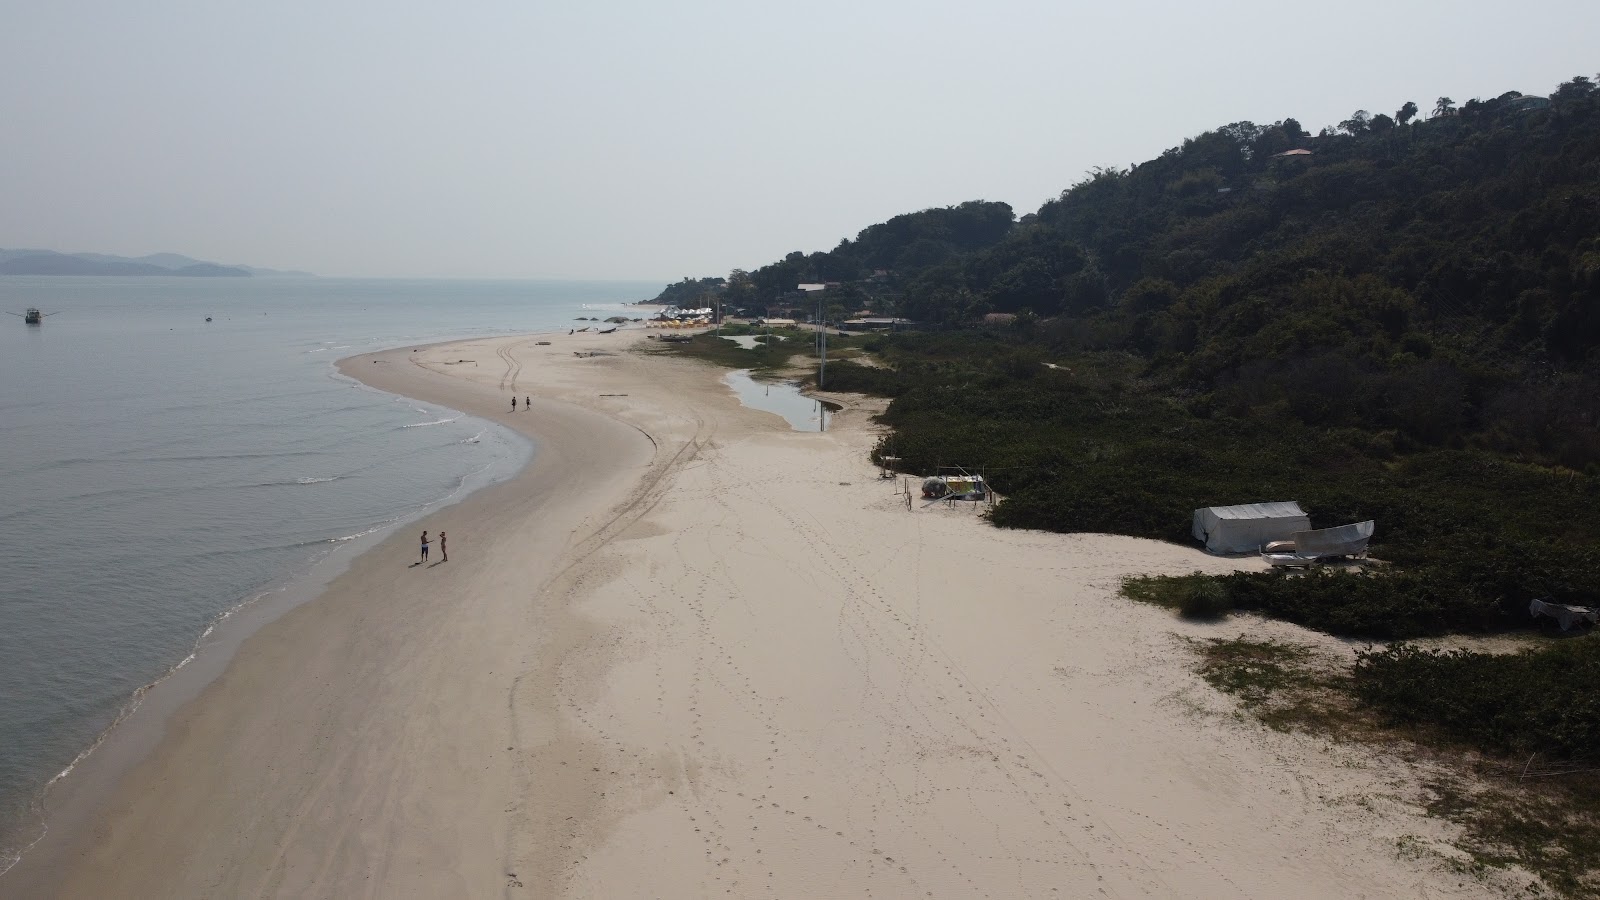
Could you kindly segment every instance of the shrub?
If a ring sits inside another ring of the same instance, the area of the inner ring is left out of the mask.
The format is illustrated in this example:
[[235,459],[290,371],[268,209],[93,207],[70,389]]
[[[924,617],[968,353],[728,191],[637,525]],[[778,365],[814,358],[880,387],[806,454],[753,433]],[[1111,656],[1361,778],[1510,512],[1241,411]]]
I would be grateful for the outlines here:
[[1200,620],[1215,620],[1224,617],[1232,608],[1232,601],[1227,591],[1215,579],[1193,580],[1181,591],[1178,607],[1181,615],[1186,618]]
[[1485,749],[1518,752],[1538,752],[1569,756],[1593,755],[1600,744],[1600,654],[1600,635],[1591,635],[1508,656],[1459,651],[1423,650],[1407,643],[1360,654],[1354,673],[1356,693],[1400,724],[1432,726]]

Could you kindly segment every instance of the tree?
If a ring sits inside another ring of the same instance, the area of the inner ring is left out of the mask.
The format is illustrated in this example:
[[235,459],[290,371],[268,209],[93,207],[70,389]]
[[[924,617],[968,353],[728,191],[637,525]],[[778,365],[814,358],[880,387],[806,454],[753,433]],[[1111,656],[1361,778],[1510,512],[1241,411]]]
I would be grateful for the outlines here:
[[1555,93],[1555,97],[1560,100],[1579,99],[1587,96],[1595,90],[1596,85],[1588,76],[1577,75],[1567,82],[1561,84]]
[[1352,135],[1358,135],[1368,130],[1372,117],[1367,110],[1357,110],[1350,118],[1339,123],[1340,130]]
[[1433,112],[1433,117],[1443,117],[1453,115],[1455,111],[1455,105],[1453,100],[1448,97],[1439,97]]
[[1399,124],[1404,125],[1408,124],[1418,113],[1419,109],[1416,103],[1412,101],[1408,101],[1395,113],[1395,119]]
[[1369,130],[1373,132],[1386,132],[1392,130],[1396,125],[1395,120],[1387,115],[1381,113],[1372,117],[1369,123]]

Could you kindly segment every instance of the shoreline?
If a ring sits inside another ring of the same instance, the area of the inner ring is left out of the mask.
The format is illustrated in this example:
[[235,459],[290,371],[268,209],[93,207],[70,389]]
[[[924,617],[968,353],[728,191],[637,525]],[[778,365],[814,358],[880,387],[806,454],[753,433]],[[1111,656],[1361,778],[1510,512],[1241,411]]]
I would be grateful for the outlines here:
[[[70,776],[50,789],[46,818],[47,830],[0,879],[0,894],[47,895],[60,888],[59,870],[81,858],[93,836],[93,821],[115,806],[130,777],[160,753],[191,703],[206,702],[218,680],[227,676],[238,653],[279,620],[321,604],[347,574],[370,557],[401,545],[415,555],[414,540],[399,530],[533,477],[550,478],[535,452],[528,453],[521,466],[504,477],[448,495],[358,540],[365,545],[355,554],[328,553],[303,572],[290,574],[283,583],[272,584],[214,624],[212,633],[197,639],[195,657],[151,684],[133,712],[125,715],[73,763]],[[472,395],[423,390],[397,391],[353,362],[378,357],[403,362],[412,349],[434,349],[480,340],[471,338],[413,347],[400,347],[336,361],[333,373],[363,387],[439,405],[505,427],[537,448],[549,440],[542,432],[499,415],[505,411]],[[610,439],[641,440],[641,436],[616,432]],[[516,341],[547,337],[539,332],[517,336]],[[466,543],[457,537],[457,562]],[[319,576],[315,569],[330,567],[335,570]]]
[[[1420,780],[1412,763],[1247,722],[1194,674],[1186,642],[1215,636],[1315,640],[1296,627],[1246,616],[1201,626],[1116,596],[1123,574],[1230,570],[1261,565],[1137,538],[995,530],[969,511],[913,506],[868,461],[880,401],[847,402],[824,433],[790,431],[776,415],[741,407],[714,367],[630,351],[647,343],[636,333],[482,338],[341,360],[363,383],[537,432],[542,450],[524,472],[428,517],[425,528],[456,531],[457,558],[416,569],[414,540],[398,533],[362,555],[322,595],[254,633],[221,676],[173,718],[161,745],[126,777],[66,858],[53,894],[66,897],[337,896],[974,896],[1142,896],[1471,897],[1488,890],[1448,870],[1448,826],[1416,813]],[[532,414],[492,408],[511,392],[535,398]]]
[[[187,655],[129,696],[113,720],[42,788],[42,811],[38,820],[39,834],[0,871],[0,888],[7,886],[6,876],[43,843],[42,855],[49,859],[54,848],[46,844],[75,833],[104,803],[104,798],[125,773],[152,752],[173,715],[223,673],[240,646],[259,630],[293,609],[313,601],[358,558],[412,522],[512,477],[531,463],[533,443],[524,435],[512,432],[525,446],[520,463],[491,473],[491,465],[464,473],[454,490],[361,533],[325,541],[331,546],[274,579],[216,615],[194,640]],[[348,380],[354,387],[371,390],[370,386],[336,371],[329,373]]]

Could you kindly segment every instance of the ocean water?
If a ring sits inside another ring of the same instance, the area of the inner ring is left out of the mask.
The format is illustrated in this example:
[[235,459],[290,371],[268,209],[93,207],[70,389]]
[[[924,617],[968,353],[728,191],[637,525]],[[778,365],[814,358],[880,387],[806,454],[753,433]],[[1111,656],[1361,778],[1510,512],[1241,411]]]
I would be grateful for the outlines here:
[[490,334],[569,328],[576,316],[621,314],[620,304],[653,297],[662,285],[632,282],[408,281],[325,279],[0,277],[0,309],[57,311],[36,328],[8,315],[0,324],[0,531],[5,537],[0,595],[0,872],[38,835],[46,787],[127,712],[138,692],[184,663],[200,637],[231,611],[302,577],[318,560],[518,469],[532,450],[525,440],[491,423],[368,389],[334,372],[337,358],[387,347]]

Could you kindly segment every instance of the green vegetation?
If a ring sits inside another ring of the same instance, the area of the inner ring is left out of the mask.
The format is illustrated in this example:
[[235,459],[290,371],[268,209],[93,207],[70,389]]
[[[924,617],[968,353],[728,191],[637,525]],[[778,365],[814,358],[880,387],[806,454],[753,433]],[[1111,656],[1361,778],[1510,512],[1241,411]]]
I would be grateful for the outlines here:
[[1122,591],[1129,598],[1175,609],[1186,618],[1198,620],[1219,620],[1235,608],[1229,592],[1220,581],[1198,574],[1184,577],[1130,577],[1123,580]]
[[[1202,575],[1133,577],[1124,581],[1123,592],[1132,599],[1175,608],[1192,617],[1191,609],[1214,608],[1213,619],[1230,610],[1253,611],[1340,636],[1380,639],[1399,639],[1466,631],[1504,630],[1527,623],[1527,611],[1517,612],[1463,588],[1449,573],[1425,569],[1375,573],[1316,570],[1300,573],[1238,573],[1218,577]],[[1205,600],[1197,595],[1205,588]]]
[[1427,651],[1405,643],[1361,654],[1353,674],[1357,695],[1399,724],[1439,728],[1454,738],[1488,749],[1514,753],[1537,752],[1558,757],[1586,757],[1600,747],[1600,636],[1593,635],[1560,642],[1542,649],[1506,655],[1453,651]]
[[1006,499],[993,514],[996,524],[1064,531],[1119,533],[1187,543],[1193,508],[1258,499],[1300,499],[1318,523],[1331,524],[1373,518],[1380,522],[1373,552],[1395,565],[1367,575],[1290,578],[1272,574],[1232,576],[1224,581],[1235,608],[1258,610],[1339,634],[1383,638],[1524,627],[1528,600],[1541,596],[1582,603],[1600,595],[1600,481],[1571,471],[1511,461],[1485,448],[1396,450],[1388,434],[1353,428],[1323,428],[1218,412],[1143,374],[1137,357],[1116,353],[1049,354],[1023,337],[995,331],[868,338],[890,370],[829,366],[831,386],[894,395],[884,420],[894,427],[894,452],[907,472],[926,472],[943,463],[986,464],[989,479]]
[[[721,329],[721,336],[714,330],[699,333],[682,342],[664,342],[648,345],[655,352],[670,352],[733,369],[749,369],[758,374],[772,374],[793,365],[797,360],[815,360],[814,333],[810,327],[791,327],[770,329],[743,324],[726,324]],[[830,335],[829,342],[828,386],[830,390],[854,390],[834,385],[836,366],[863,367],[831,361],[834,353],[860,353],[852,337]],[[758,346],[747,349],[725,338],[750,336]]]
[[702,308],[704,300],[722,290],[726,285],[727,279],[720,277],[693,278],[687,277],[679,282],[670,285],[649,302],[687,309]]

